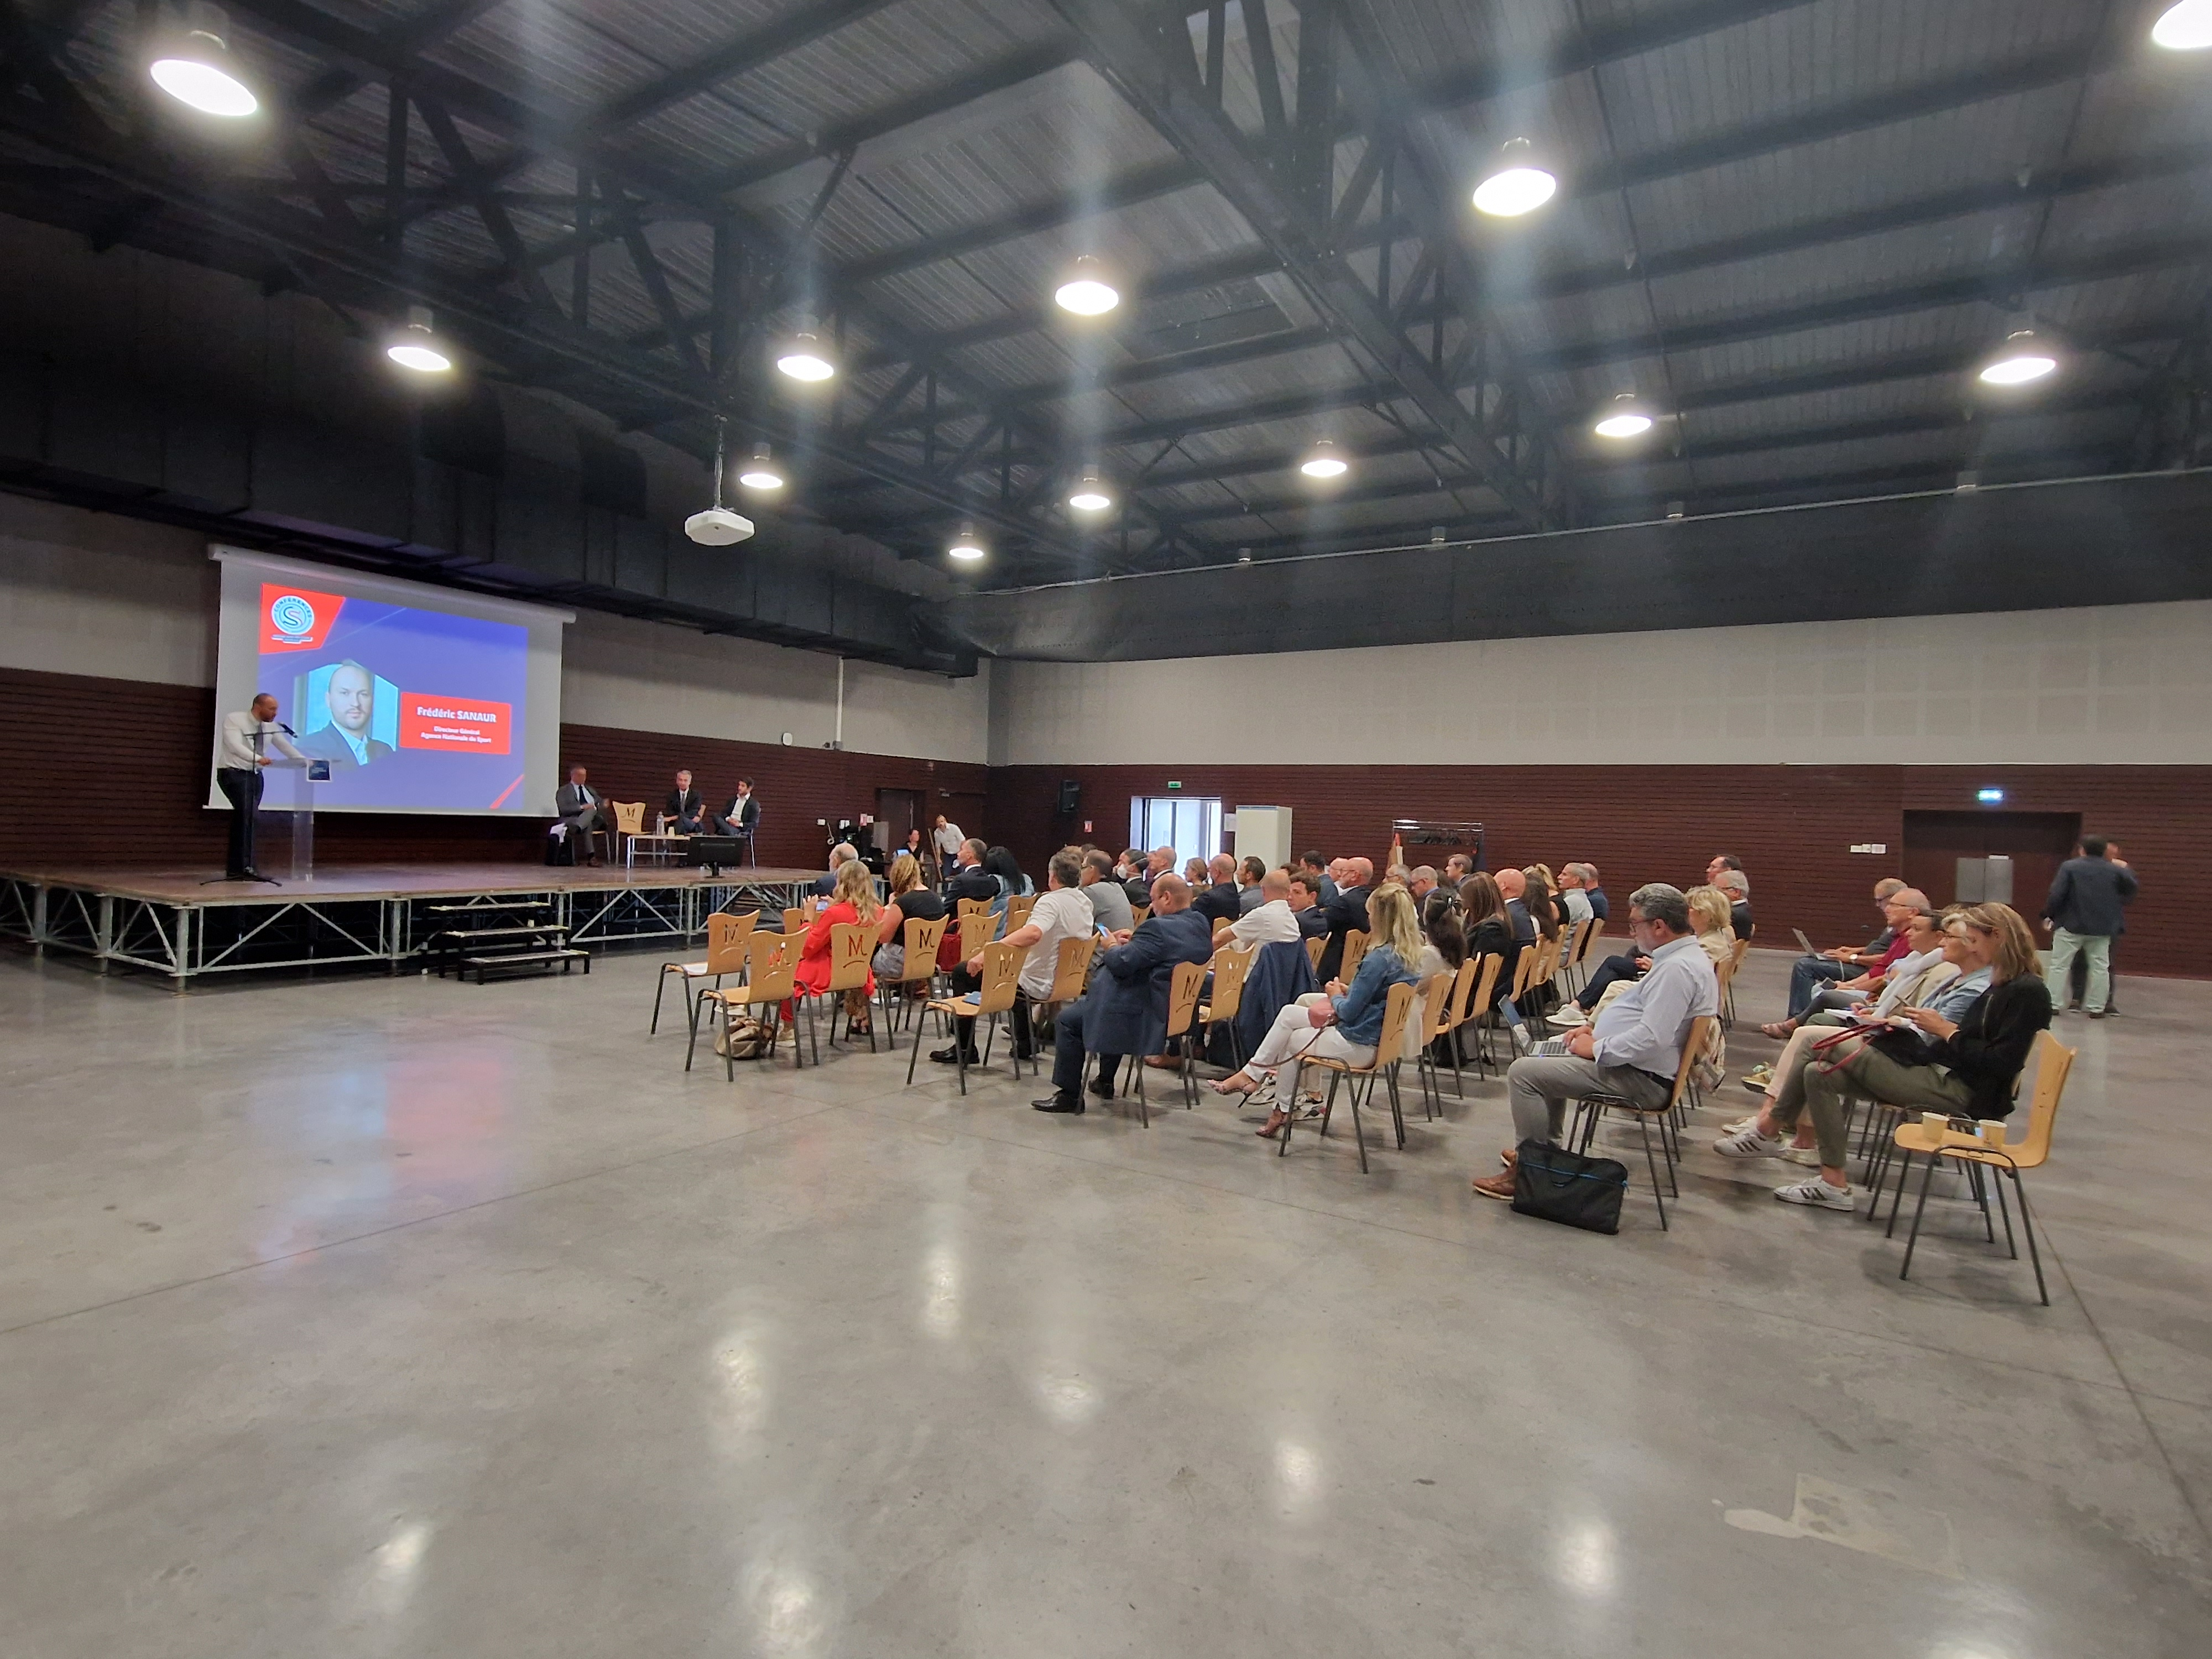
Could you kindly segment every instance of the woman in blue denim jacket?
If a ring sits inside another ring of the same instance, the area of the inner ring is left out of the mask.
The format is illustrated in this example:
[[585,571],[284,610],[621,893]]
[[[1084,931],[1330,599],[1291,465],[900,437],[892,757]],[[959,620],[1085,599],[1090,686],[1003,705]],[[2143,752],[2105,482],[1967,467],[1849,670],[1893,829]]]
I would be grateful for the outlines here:
[[1272,1073],[1276,1085],[1275,1105],[1261,1136],[1278,1135],[1297,1103],[1301,1062],[1326,1057],[1363,1066],[1374,1061],[1386,1014],[1389,988],[1398,983],[1414,984],[1421,941],[1413,902],[1405,888],[1388,882],[1373,891],[1367,906],[1371,942],[1350,984],[1332,981],[1325,994],[1306,997],[1284,1008],[1244,1068],[1210,1085],[1218,1094],[1239,1095],[1256,1091]]

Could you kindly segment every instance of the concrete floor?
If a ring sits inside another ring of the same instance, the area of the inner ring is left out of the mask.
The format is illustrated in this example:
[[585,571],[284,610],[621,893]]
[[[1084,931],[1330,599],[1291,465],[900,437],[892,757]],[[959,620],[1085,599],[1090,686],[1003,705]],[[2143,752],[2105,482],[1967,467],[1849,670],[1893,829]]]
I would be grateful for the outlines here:
[[[1505,1139],[1501,1086],[1490,1083],[1359,1176],[1347,1139],[1277,1158],[1226,1108],[1047,1119],[1000,1067],[963,1101],[939,1070],[902,1089],[903,1057],[841,1053],[817,1071],[681,1072],[682,1030],[646,1037],[654,957],[614,958],[581,978],[488,987],[368,977],[173,994],[15,953],[0,958],[0,1650],[13,1659],[398,1656],[1037,1656],[1904,1655],[1917,1659],[2171,1659],[2212,1652],[2212,1132],[2201,1085],[2212,986],[2127,981],[2125,1018],[2061,1026],[2081,1048],[2051,1165],[2036,1182],[2055,1305],[1948,1205],[1908,1285],[1879,1231],[1771,1201],[1778,1170],[1722,1170],[1697,1128],[1675,1230],[1662,1237],[1641,1196],[1616,1239],[1550,1228],[1467,1193]],[[1785,958],[1757,956],[1741,983],[1747,1015],[1778,1002]],[[1773,1048],[1740,1036],[1737,1067]]]

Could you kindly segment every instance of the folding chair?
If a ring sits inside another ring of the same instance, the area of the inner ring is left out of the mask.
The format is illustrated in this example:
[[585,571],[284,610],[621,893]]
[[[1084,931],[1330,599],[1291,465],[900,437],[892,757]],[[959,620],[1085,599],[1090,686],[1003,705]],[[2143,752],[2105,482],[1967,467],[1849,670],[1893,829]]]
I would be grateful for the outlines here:
[[1741,938],[1735,942],[1730,959],[1723,967],[1724,977],[1722,981],[1721,1024],[1723,1030],[1733,1030],[1736,1018],[1732,992],[1733,978],[1741,967],[1750,947],[1750,940]]
[[[1193,963],[1176,963],[1172,970],[1165,1036],[1168,1043],[1189,1034],[1209,964]],[[1145,1091],[1145,1073],[1149,1070],[1139,1055],[1130,1058],[1137,1079],[1135,1092],[1143,1127],[1149,1127],[1149,1114]],[[1195,1104],[1195,1087],[1190,1055],[1185,1052],[1179,1072],[1188,1110]]]
[[[848,992],[862,990],[868,983],[876,927],[864,923],[839,923],[830,927],[830,956],[832,965],[830,978],[821,992],[802,992],[798,1000],[805,1005],[808,1019],[808,1037],[816,1064],[820,1064],[817,1007],[825,998],[842,998]],[[868,1034],[872,1054],[875,1051],[872,1023]],[[834,1012],[831,1039],[834,1047],[837,1038]]]
[[898,994],[912,985],[933,985],[937,974],[937,957],[942,938],[951,921],[946,916],[930,921],[913,917],[905,921],[902,930],[903,961],[901,973],[894,978],[879,978],[878,983],[886,1017],[893,1021],[893,1030],[906,1015],[905,999]]
[[1929,1157],[1899,1275],[1901,1280],[1908,1277],[1935,1169],[1941,1161],[1950,1160],[1966,1166],[1992,1244],[1995,1231],[1989,1228],[1988,1201],[1980,1171],[1989,1170],[2004,1223],[2008,1252],[2015,1261],[2019,1254],[2002,1178],[2009,1174],[2016,1195],[2042,1306],[2050,1302],[2021,1171],[2042,1166],[2049,1158],[2057,1114],[2077,1049],[2065,1047],[2047,1030],[2038,1034],[2036,1083],[2027,1135],[2021,1142],[1993,1150],[1978,1136],[1947,1129],[1937,1140],[1917,1121],[1900,1125],[1893,1133],[1894,1145],[1905,1154],[1890,1221],[1891,1236],[1915,1153]]
[[1057,947],[1054,979],[1048,994],[1043,999],[1022,998],[1030,1006],[1029,1014],[1032,1039],[1041,1053],[1052,1043],[1053,1024],[1060,1009],[1067,1003],[1079,1000],[1084,994],[1099,941],[1096,933],[1088,936],[1062,939]]
[[657,1023],[668,977],[672,974],[683,980],[690,1021],[696,1030],[699,1009],[691,992],[696,981],[711,977],[718,989],[724,977],[744,971],[745,943],[757,921],[757,912],[736,916],[717,911],[708,918],[708,954],[705,960],[691,962],[664,961],[659,969],[649,1036],[657,1033]]
[[[986,1040],[994,1039],[1000,1017],[1011,1010],[1018,988],[1018,976],[1024,951],[1002,943],[986,943],[981,949],[983,963],[981,991],[961,997],[931,998],[926,1005],[926,1012],[935,1012],[953,1025],[960,1091],[966,1095],[967,1044],[958,1041],[957,1021],[958,1018],[988,1018],[991,1025]],[[912,1085],[925,1021],[917,1018],[915,1040],[910,1054],[907,1086]],[[1014,1072],[1018,1078],[1019,1061],[1018,1050]],[[988,1047],[979,1064],[988,1064]],[[988,925],[992,919],[988,916],[979,919]]]
[[1359,963],[1366,953],[1371,942],[1371,933],[1358,929],[1347,929],[1345,937],[1345,941],[1337,977],[1348,986],[1356,975]]
[[[1481,964],[1471,992],[1458,999],[1458,1026],[1474,1022],[1476,1031],[1475,1055],[1480,1081],[1484,1072],[1499,1070],[1491,1047],[1491,1036],[1496,1023],[1492,998],[1503,967],[1504,955],[1498,952],[1486,952],[1479,959]],[[1455,1028],[1454,1051],[1455,1057],[1462,1048]]]
[[1680,1155],[1674,1139],[1674,1125],[1685,1099],[1694,1088],[1692,1073],[1708,1048],[1717,1027],[1717,1016],[1695,1016],[1685,1039],[1677,1073],[1666,1103],[1657,1108],[1644,1107],[1621,1096],[1595,1094],[1577,1100],[1567,1140],[1585,1153],[1593,1141],[1600,1119],[1607,1109],[1626,1111],[1638,1121],[1663,1231],[1670,1230],[1650,1139],[1650,1120],[1656,1117],[1660,1121],[1660,1147],[1667,1165],[1668,1192],[1680,1198],[1676,1170]]
[[[745,982],[738,987],[701,991],[699,1000],[727,1030],[730,1013],[739,1009],[766,1006],[769,1040],[761,1057],[771,1062],[781,1033],[781,1006],[792,997],[801,942],[798,936],[753,933],[746,941]],[[696,1023],[687,1050],[685,1071],[690,1070],[698,1033]],[[725,1044],[726,1077],[734,1081],[734,1059]],[[804,1062],[794,1025],[793,1050],[795,1069]]]
[[1315,936],[1306,939],[1304,944],[1312,969],[1318,974],[1321,960],[1326,948],[1326,939],[1322,936]]
[[[1441,1085],[1433,1046],[1450,1031],[1452,1021],[1451,997],[1456,984],[1465,975],[1465,963],[1459,973],[1446,969],[1431,976],[1419,989],[1422,1012],[1417,1062],[1417,1079],[1423,1091],[1425,1118],[1431,1118],[1442,1113]],[[1432,1090],[1435,1109],[1431,1111]]]
[[[1362,1097],[1360,1079],[1366,1081],[1366,1097],[1370,1101],[1377,1076],[1386,1080],[1398,1147],[1404,1149],[1405,1138],[1398,1084],[1404,1036],[1414,999],[1414,987],[1402,982],[1389,987],[1384,1019],[1373,1061],[1361,1067],[1335,1058],[1305,1059],[1301,1064],[1328,1070],[1334,1073],[1318,1124],[1318,1133],[1325,1138],[1340,1083],[1351,1079],[1350,1094],[1362,1174],[1370,1172],[1360,1114]],[[1279,1136],[1279,1156],[1286,1155],[1295,1115],[1295,1102],[1290,1117],[1286,1117]]]
[[801,936],[810,931],[814,914],[807,906],[786,908],[783,911],[783,931],[787,935]]
[[1197,1007],[1196,1024],[1205,1034],[1206,1045],[1210,1047],[1212,1026],[1224,1023],[1230,1025],[1230,1046],[1235,1066],[1241,1066],[1243,1063],[1241,1045],[1235,1025],[1246,980],[1257,952],[1257,945],[1238,947],[1218,945],[1212,958],[1211,1000]]

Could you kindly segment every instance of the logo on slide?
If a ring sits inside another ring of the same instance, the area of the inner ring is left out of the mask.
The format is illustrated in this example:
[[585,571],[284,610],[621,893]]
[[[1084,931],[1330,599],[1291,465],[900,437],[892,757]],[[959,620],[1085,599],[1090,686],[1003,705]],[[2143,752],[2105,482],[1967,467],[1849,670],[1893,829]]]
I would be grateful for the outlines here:
[[264,582],[261,590],[261,627],[259,649],[264,653],[310,650],[321,647],[336,622],[344,601],[343,596]]
[[271,622],[276,630],[289,640],[302,639],[313,630],[315,614],[312,605],[296,594],[285,594],[274,601],[270,608]]

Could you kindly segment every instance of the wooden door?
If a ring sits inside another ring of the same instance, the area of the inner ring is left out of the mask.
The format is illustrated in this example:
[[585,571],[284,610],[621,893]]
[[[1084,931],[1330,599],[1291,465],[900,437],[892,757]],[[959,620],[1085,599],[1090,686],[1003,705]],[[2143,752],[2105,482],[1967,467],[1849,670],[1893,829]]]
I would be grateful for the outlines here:
[[2079,813],[2056,813],[1908,811],[1905,815],[1904,879],[1924,892],[1937,908],[1956,902],[1957,861],[1961,858],[2010,857],[2014,866],[2014,908],[2033,925],[2060,864],[2071,854],[2081,829]]

